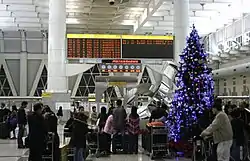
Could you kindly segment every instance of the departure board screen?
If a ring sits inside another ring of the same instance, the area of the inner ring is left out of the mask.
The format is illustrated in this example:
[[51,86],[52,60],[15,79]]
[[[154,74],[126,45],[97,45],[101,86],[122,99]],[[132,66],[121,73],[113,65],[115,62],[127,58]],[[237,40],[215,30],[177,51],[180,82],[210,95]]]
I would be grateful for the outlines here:
[[173,40],[164,40],[146,39],[129,39],[125,40],[122,40],[122,57],[125,58],[135,58],[162,59],[173,59]]
[[119,39],[100,39],[82,38],[68,38],[67,41],[68,41],[67,46],[68,54],[68,58],[121,58],[121,40]]
[[146,35],[124,35],[102,34],[67,34],[67,49],[68,51],[67,56],[69,59],[80,58],[84,58],[117,59],[135,58],[144,59],[173,59],[173,45],[174,37],[171,35],[160,36]]

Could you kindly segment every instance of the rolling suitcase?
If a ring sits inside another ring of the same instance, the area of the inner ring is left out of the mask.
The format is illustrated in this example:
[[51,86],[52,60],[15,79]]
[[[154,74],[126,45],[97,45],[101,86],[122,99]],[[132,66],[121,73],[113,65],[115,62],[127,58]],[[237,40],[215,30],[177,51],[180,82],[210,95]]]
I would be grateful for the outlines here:
[[10,134],[7,123],[5,122],[1,122],[0,125],[0,139],[5,139],[9,138]]

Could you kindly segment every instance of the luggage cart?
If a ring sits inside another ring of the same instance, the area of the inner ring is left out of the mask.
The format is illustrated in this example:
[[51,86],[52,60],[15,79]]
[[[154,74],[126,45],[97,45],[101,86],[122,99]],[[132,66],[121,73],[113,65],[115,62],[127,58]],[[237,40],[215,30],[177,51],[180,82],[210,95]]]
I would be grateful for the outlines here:
[[215,157],[213,153],[213,144],[212,137],[209,137],[204,139],[198,136],[199,137],[194,137],[193,140],[193,150],[192,161],[204,161],[215,160]]
[[[67,157],[67,161],[73,161],[74,159],[74,148],[68,148],[67,151],[68,152]],[[89,150],[88,146],[87,146],[84,153],[84,160],[86,160],[86,158],[87,158],[89,154]]]
[[48,133],[47,143],[46,144],[46,148],[44,153],[42,157],[43,161],[53,161],[54,159],[54,142],[55,134],[50,132],[51,133]]
[[118,151],[118,153],[126,153],[124,154],[128,153],[129,147],[129,135],[126,133],[123,134],[119,132],[120,133],[113,134],[112,137],[112,142],[111,140],[112,146],[112,151],[115,155]]
[[96,132],[89,132],[86,137],[87,137],[87,145],[90,151],[91,156],[92,155],[96,155],[94,154],[98,155],[99,153],[99,134]]
[[150,157],[152,160],[156,158],[166,158],[170,157],[170,153],[168,147],[168,131],[165,126],[147,126],[149,130],[149,135],[147,140],[149,143],[147,146],[147,150],[150,154]]

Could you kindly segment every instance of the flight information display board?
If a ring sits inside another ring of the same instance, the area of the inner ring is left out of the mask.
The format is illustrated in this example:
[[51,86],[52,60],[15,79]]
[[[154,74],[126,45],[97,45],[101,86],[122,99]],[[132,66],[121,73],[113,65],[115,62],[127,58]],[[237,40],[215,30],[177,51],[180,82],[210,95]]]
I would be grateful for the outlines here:
[[123,58],[146,58],[151,59],[149,58],[160,59],[173,59],[173,40],[151,40],[133,39],[130,39],[126,40],[122,40],[122,54]]
[[121,58],[121,40],[119,39],[99,39],[83,38],[85,39],[77,38],[70,38],[66,41],[68,41],[67,46],[68,44],[68,58]]
[[69,59],[74,58],[111,58],[115,59],[124,58],[155,59],[173,59],[173,36],[160,36],[138,35],[115,35],[93,34],[67,34],[68,41],[67,48],[68,51],[67,56]]

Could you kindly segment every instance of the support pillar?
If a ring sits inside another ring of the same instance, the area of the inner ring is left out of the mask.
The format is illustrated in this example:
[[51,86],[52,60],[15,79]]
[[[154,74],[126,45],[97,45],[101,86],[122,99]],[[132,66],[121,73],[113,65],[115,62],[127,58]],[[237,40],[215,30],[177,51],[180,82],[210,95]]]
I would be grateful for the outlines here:
[[174,42],[175,46],[174,54],[174,58],[177,63],[179,63],[180,59],[179,55],[181,54],[186,45],[186,37],[188,36],[189,26],[189,0],[175,0],[174,3],[174,32],[175,38]]
[[48,42],[48,86],[47,90],[51,92],[57,92],[55,93],[61,92],[66,93],[68,89],[66,73],[66,0],[49,0],[49,21]]
[[27,86],[28,72],[27,74],[28,70],[28,65],[27,58],[28,60],[27,56],[28,58],[27,50],[27,46],[26,33],[25,31],[21,31],[21,45],[20,62],[20,96],[27,96]]
[[245,19],[246,15],[244,12],[242,15],[242,22],[241,26],[242,34],[242,45],[245,45],[246,41],[246,33],[245,35],[246,26]]
[[4,34],[2,30],[0,30],[0,53],[4,53],[5,52],[4,45]]
[[[70,94],[68,91],[68,82],[66,74],[66,0],[49,0],[49,19],[48,42],[48,86],[46,92],[43,96],[43,103],[49,105],[53,111],[57,112],[57,104],[66,104],[71,102],[70,98]],[[64,114],[63,120],[65,121],[69,118],[70,109],[66,106],[62,106]]]

